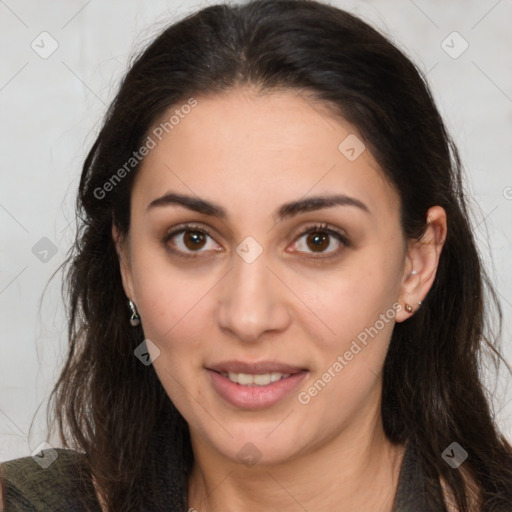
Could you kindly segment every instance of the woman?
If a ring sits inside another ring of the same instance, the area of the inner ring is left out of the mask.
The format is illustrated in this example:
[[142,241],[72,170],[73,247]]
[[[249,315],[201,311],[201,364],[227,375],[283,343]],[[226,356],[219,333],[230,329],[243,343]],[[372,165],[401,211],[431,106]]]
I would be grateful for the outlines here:
[[[3,464],[6,510],[207,511],[329,510],[434,511],[512,511],[512,449],[494,423],[478,367],[483,348],[490,348],[497,362],[501,357],[490,338],[485,312],[496,298],[483,271],[468,218],[458,157],[421,74],[401,52],[374,29],[344,11],[314,1],[264,0],[238,6],[218,5],[207,8],[168,28],[146,49],[129,70],[84,165],[77,204],[81,224],[69,263],[70,345],[67,361],[51,397],[64,449],[57,449],[58,458],[43,471],[28,457]],[[493,301],[483,303],[486,286]]]

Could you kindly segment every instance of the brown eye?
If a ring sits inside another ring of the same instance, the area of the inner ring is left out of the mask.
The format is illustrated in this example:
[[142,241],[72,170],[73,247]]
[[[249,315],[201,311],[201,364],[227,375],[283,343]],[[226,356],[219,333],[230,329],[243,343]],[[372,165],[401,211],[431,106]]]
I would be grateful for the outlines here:
[[316,252],[321,252],[326,249],[329,245],[329,239],[330,235],[323,232],[317,231],[319,232],[310,233],[307,237],[306,242],[309,248]]
[[200,249],[204,246],[206,242],[206,238],[205,234],[199,231],[184,231],[183,242],[186,247],[191,250],[195,250]]
[[173,254],[181,256],[198,256],[204,253],[210,253],[213,251],[220,251],[223,249],[216,244],[213,238],[206,229],[185,225],[165,235],[162,240],[163,246]]
[[334,256],[344,248],[350,245],[346,236],[336,230],[331,228],[326,225],[317,225],[306,229],[297,239],[295,243],[295,248],[299,251],[310,255],[315,253],[322,257]]

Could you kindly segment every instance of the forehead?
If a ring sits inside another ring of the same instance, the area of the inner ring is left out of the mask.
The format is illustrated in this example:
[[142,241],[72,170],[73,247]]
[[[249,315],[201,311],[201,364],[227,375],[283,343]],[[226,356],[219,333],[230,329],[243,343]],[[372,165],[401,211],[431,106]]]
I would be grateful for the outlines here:
[[[144,159],[134,186],[133,199],[141,208],[163,193],[176,191],[213,199],[226,205],[226,210],[236,212],[275,211],[276,205],[306,196],[337,192],[355,197],[367,204],[373,204],[377,214],[397,215],[398,196],[388,182],[368,149],[364,149],[360,136],[354,127],[331,112],[328,107],[294,91],[286,91],[258,94],[253,89],[239,88],[222,94],[196,98],[197,104],[194,108],[184,110],[167,125],[167,130],[149,132],[156,145]],[[181,105],[176,105],[163,115],[155,127],[169,120]]]

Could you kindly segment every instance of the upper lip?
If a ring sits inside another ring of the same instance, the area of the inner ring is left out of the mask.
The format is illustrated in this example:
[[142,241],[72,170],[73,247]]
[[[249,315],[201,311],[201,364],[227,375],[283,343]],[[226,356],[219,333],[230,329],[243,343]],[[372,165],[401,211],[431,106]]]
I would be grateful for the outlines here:
[[230,360],[210,365],[206,368],[218,372],[254,374],[274,373],[292,374],[306,370],[305,368],[280,362],[267,360],[268,361],[244,362],[245,361]]

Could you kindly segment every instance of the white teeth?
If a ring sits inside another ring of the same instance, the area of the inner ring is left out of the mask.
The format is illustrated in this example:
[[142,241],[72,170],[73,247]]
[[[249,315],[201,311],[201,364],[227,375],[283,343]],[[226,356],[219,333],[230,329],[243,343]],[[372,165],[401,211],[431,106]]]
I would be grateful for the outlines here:
[[276,372],[261,374],[255,374],[257,375],[250,374],[226,372],[221,372],[222,375],[228,378],[233,382],[245,386],[266,386],[277,381],[290,376],[290,374],[285,374]]

